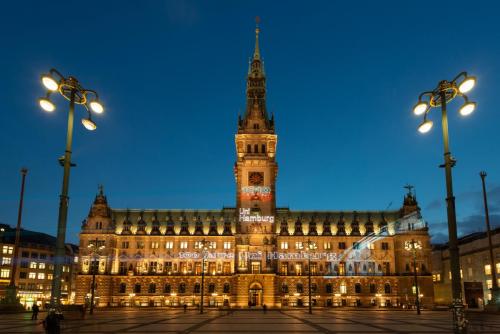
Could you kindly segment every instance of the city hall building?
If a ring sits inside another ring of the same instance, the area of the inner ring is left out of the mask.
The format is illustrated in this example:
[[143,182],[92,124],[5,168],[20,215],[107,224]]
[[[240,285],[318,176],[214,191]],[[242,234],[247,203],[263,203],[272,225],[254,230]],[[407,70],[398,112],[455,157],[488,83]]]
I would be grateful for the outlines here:
[[[277,161],[278,136],[275,131],[275,122],[266,109],[266,78],[260,53],[257,28],[255,49],[248,73],[246,93],[246,112],[239,120],[235,137],[236,159],[233,169],[236,182],[235,206],[212,210],[144,209],[118,209],[110,206],[101,187],[80,232],[81,269],[77,279],[76,303],[89,302],[93,270],[96,275],[95,303],[100,306],[193,306],[201,304],[202,274],[204,269],[204,306],[250,307],[266,305],[270,307],[295,307],[308,306],[310,293],[313,306],[404,307],[414,305],[415,291],[413,272],[417,269],[422,305],[433,305],[433,285],[431,271],[431,248],[427,226],[421,217],[416,199],[410,188],[402,200],[402,206],[397,210],[367,211],[298,211],[285,207],[276,207],[278,166]],[[407,245],[416,245],[416,269],[413,265],[413,252]]]

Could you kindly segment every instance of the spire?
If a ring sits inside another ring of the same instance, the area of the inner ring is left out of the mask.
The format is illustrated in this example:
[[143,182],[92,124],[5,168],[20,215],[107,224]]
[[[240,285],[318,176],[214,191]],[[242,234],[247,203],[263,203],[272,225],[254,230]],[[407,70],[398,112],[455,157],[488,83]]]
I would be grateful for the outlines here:
[[259,35],[260,31],[259,27],[260,19],[257,15],[256,20],[256,24],[255,35],[256,33],[255,42],[255,48],[253,58],[253,60],[260,60],[260,56],[259,41]]
[[259,26],[260,20],[257,16],[256,20],[255,39],[255,48],[253,56],[250,60],[249,65],[249,69],[247,79],[247,87],[246,91],[247,99],[245,115],[241,121],[239,121],[239,131],[249,131],[253,133],[274,133],[274,122],[270,120],[266,108],[266,80],[262,58],[260,53],[259,38],[260,30]]

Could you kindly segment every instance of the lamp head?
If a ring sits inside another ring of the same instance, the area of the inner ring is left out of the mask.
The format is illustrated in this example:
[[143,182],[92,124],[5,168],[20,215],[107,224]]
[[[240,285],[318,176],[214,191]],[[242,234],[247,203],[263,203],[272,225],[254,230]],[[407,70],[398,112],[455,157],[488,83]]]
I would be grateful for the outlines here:
[[459,92],[463,94],[468,92],[471,90],[472,90],[476,83],[476,77],[472,76],[466,76],[464,80],[458,85],[458,88]]
[[466,101],[459,110],[459,112],[462,116],[466,116],[470,115],[474,111],[476,107],[476,103],[474,102],[470,102]]
[[44,74],[41,79],[44,86],[50,91],[56,91],[59,87],[59,85],[55,79],[49,74]]
[[423,114],[428,110],[429,106],[429,104],[425,101],[419,101],[413,108],[413,113],[417,116],[419,116]]
[[90,107],[92,111],[99,114],[103,113],[104,109],[101,103],[97,99],[90,102]]
[[433,125],[433,122],[429,120],[425,119],[424,120],[420,125],[419,124],[418,131],[423,134],[426,133],[430,131]]
[[39,104],[42,109],[47,112],[53,112],[56,108],[54,104],[52,103],[48,97],[41,97],[43,98],[39,98]]
[[96,128],[97,127],[95,123],[90,118],[83,118],[81,121],[83,125],[86,129],[90,131],[94,131]]

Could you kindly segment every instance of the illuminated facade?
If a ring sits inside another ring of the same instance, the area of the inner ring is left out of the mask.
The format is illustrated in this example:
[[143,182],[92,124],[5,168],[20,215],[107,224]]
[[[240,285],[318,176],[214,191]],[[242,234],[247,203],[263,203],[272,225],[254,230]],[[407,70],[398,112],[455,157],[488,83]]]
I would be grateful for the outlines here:
[[[95,268],[97,275],[97,304],[115,306],[163,306],[200,305],[202,258],[206,257],[204,305],[240,307],[263,305],[278,307],[307,306],[309,293],[308,276],[310,271],[312,303],[317,306],[398,306],[414,304],[412,256],[403,245],[413,239],[423,247],[417,251],[417,268],[423,304],[429,306],[433,303],[432,279],[430,266],[431,250],[427,228],[420,215],[415,196],[410,191],[405,195],[402,209],[389,211],[293,211],[288,208],[276,207],[277,141],[273,118],[266,109],[266,78],[260,53],[257,28],[255,52],[248,71],[245,115],[239,118],[237,133],[235,137],[236,157],[234,172],[237,187],[235,207],[216,210],[128,210],[111,208],[101,188],[80,233],[81,273],[78,277],[76,303],[83,303],[88,300],[91,284],[91,268]],[[92,243],[104,246],[98,255],[86,253]],[[203,251],[201,241],[210,242],[210,249]]]
[[[15,284],[18,289],[17,294],[21,304],[29,309],[35,303],[41,306],[50,301],[53,271],[54,270],[53,259],[55,251],[55,237],[42,233],[22,229],[20,238],[19,257],[18,266],[16,271]],[[9,284],[13,269],[15,240],[15,233],[16,229],[4,224],[0,224],[0,298],[4,297],[6,293],[6,288]],[[76,273],[79,269],[78,262],[78,247],[71,244],[66,244],[66,253],[65,264],[63,267],[63,278],[61,295],[63,304],[73,303],[75,292],[74,286],[76,279]]]

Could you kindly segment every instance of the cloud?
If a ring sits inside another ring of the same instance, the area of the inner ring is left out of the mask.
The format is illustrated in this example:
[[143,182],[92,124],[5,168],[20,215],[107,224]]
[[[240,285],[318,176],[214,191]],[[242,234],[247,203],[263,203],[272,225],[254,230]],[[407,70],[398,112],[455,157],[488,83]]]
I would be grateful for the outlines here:
[[[485,220],[485,216],[480,214],[475,214],[466,217],[463,219],[457,222],[458,238],[475,232],[481,232],[486,230]],[[428,224],[430,225],[429,229],[431,237],[432,243],[446,243],[448,240],[448,227],[447,220],[443,222],[433,223]],[[492,229],[500,227],[500,214],[490,214],[490,224]]]
[[431,201],[425,208],[425,210],[429,210],[428,211],[441,209],[443,205],[443,200],[436,200],[438,199]]

